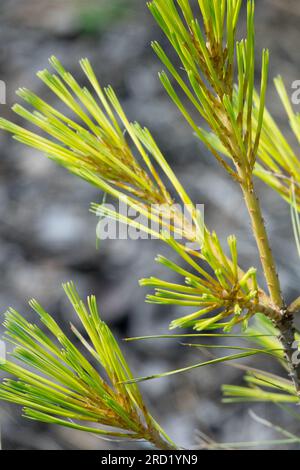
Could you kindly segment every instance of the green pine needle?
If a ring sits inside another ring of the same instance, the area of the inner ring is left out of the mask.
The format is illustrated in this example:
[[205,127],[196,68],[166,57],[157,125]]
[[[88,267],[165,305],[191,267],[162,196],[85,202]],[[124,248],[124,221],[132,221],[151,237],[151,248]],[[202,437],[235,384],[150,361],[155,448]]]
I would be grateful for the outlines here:
[[[64,333],[54,319],[43,308],[37,301],[31,300],[30,305],[40,318],[43,329],[29,322],[15,310],[9,309],[5,314],[4,327],[6,328],[5,339],[13,345],[12,360],[1,360],[0,369],[14,378],[4,378],[0,385],[0,399],[21,405],[25,416],[31,419],[60,425],[105,436],[148,441],[157,445],[173,446],[170,440],[165,441],[156,423],[147,410],[139,390],[135,384],[129,385],[125,383],[134,380],[133,376],[121,351],[116,340],[107,326],[100,318],[95,297],[90,295],[85,304],[80,298],[73,283],[67,283],[63,287],[84,329],[84,335],[72,326],[73,331],[86,349],[90,358],[86,358]],[[91,357],[96,361],[97,366],[92,366]]]
[[253,130],[255,61],[254,0],[247,0],[247,39],[236,42],[236,30],[242,3],[242,0],[228,0],[212,2],[208,0],[199,1],[200,16],[203,20],[204,26],[203,31],[187,0],[178,1],[170,0],[153,0],[149,5],[150,10],[176,52],[186,76],[182,77],[178,66],[174,65],[157,42],[153,43],[153,49],[183,92],[209,126],[213,133],[233,159],[236,169],[223,159],[219,148],[211,144],[211,140],[204,129],[200,128],[181,100],[166,73],[159,74],[161,81],[167,92],[197,135],[234,179],[239,180],[241,167],[251,174],[255,163],[262,129],[268,78],[269,54],[265,49],[262,55],[261,90],[259,99],[258,122],[257,128]]
[[294,183],[292,183],[291,190],[291,200],[290,204],[291,208],[291,214],[292,224],[294,235],[296,246],[299,255],[300,257],[300,216],[298,212],[298,206],[296,192]]
[[[41,133],[30,131],[5,119],[0,118],[0,128],[12,134],[17,141],[43,152],[46,156],[107,194],[123,202],[152,222],[157,223],[161,221],[169,232],[179,234],[188,241],[201,243],[202,229],[198,214],[191,200],[167,162],[148,129],[142,127],[137,123],[130,123],[112,87],[102,89],[88,59],[82,59],[79,64],[89,82],[90,88],[81,85],[63,66],[54,55],[49,61],[55,73],[51,73],[48,69],[38,72],[38,76],[44,83],[64,105],[66,112],[60,112],[29,90],[23,88],[17,91],[18,96],[24,100],[31,110],[17,104],[13,106],[13,111],[25,120],[39,129]],[[179,199],[189,210],[191,219],[179,224],[183,217],[182,210],[174,205],[174,200],[169,193],[160,173],[171,183]],[[93,204],[91,210],[99,216],[106,215],[118,220],[118,213],[112,210],[110,214],[103,214],[104,205]],[[158,207],[171,207],[171,214],[161,214]],[[124,220],[128,225],[135,226],[128,217]],[[70,110],[75,118],[68,117]],[[160,239],[160,233],[152,234]]]
[[218,321],[224,320],[223,329],[228,332],[237,324],[245,325],[249,318],[263,307],[259,305],[260,292],[257,285],[256,270],[252,268],[246,273],[241,275],[238,265],[237,244],[234,235],[227,238],[231,254],[231,259],[227,258],[216,234],[206,231],[201,253],[201,257],[212,271],[214,275],[209,274],[209,269],[201,266],[190,256],[172,239],[168,241],[171,246],[189,266],[187,270],[161,256],[157,257],[157,261],[184,277],[184,284],[170,283],[156,278],[142,279],[139,285],[155,288],[155,295],[147,295],[147,302],[166,305],[176,305],[185,307],[195,307],[196,312],[172,321],[169,328],[180,328],[192,327],[199,331],[205,330],[215,326],[219,328]]
[[150,380],[163,378],[174,375],[191,371],[205,366],[228,362],[245,358],[261,354],[273,355],[273,350],[252,349],[252,350],[237,354],[233,354],[203,362],[182,368],[163,373],[159,374],[155,374],[130,380],[125,383],[129,383],[127,384],[137,383]]

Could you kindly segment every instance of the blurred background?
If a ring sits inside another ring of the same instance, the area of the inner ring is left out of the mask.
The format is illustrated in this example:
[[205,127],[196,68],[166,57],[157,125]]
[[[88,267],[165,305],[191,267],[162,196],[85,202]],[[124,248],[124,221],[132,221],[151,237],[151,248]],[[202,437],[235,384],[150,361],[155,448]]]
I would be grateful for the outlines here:
[[[7,104],[0,106],[1,115],[12,119],[10,108],[15,101],[15,90],[21,86],[29,88],[55,105],[55,99],[35,76],[37,71],[47,66],[47,58],[54,53],[81,80],[78,59],[87,56],[91,60],[102,85],[111,84],[117,92],[131,120],[136,120],[150,128],[165,154],[195,202],[205,204],[205,222],[224,239],[233,232],[238,236],[242,267],[258,264],[257,254],[250,232],[248,219],[239,190],[194,137],[178,111],[169,100],[156,76],[162,67],[149,46],[152,39],[158,39],[168,49],[168,44],[148,11],[144,0],[2,0],[0,6],[0,79],[7,83]],[[103,241],[96,250],[96,218],[89,213],[89,203],[102,200],[102,195],[34,151],[15,142],[8,136],[0,134],[0,311],[12,306],[25,315],[31,316],[26,302],[33,296],[67,328],[72,312],[63,295],[61,283],[71,279],[75,281],[82,296],[96,293],[103,317],[119,338],[138,335],[166,333],[170,319],[183,314],[175,308],[153,306],[144,303],[145,290],[138,286],[139,278],[153,275],[172,279],[172,274],[154,263],[154,256],[166,250],[158,241]],[[237,369],[222,365],[197,370],[191,373],[145,383],[142,388],[154,415],[178,444],[190,448],[197,445],[197,429],[208,434],[217,441],[229,442],[268,439],[275,435],[249,418],[249,405],[221,405],[221,383],[242,383],[242,374]],[[257,52],[267,46],[271,52],[271,77],[282,74],[289,89],[293,80],[300,79],[299,48],[300,1],[295,0],[260,0],[256,2]],[[21,418],[19,408],[1,404],[2,445],[4,449],[93,449],[136,448],[131,444],[109,443],[84,433],[27,421]],[[257,182],[286,298],[291,301],[299,292],[299,268],[287,205],[270,190]],[[202,361],[204,356],[199,352],[185,349],[175,340],[125,344],[123,348],[136,376],[161,372]],[[299,432],[295,424],[270,405],[251,406],[258,414]],[[284,130],[289,134],[287,121],[271,81],[267,104]],[[264,359],[264,367],[273,367]]]

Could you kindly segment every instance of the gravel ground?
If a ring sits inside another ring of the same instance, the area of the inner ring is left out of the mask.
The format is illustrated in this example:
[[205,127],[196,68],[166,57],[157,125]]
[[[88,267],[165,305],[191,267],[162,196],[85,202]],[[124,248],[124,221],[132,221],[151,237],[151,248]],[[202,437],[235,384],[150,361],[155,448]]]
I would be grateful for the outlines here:
[[[78,74],[78,60],[86,55],[90,58],[102,83],[114,85],[130,118],[150,127],[169,160],[196,202],[204,203],[206,223],[225,239],[231,232],[238,235],[242,266],[247,267],[258,263],[256,250],[249,231],[249,223],[240,192],[195,139],[187,126],[162,89],[156,74],[162,68],[148,45],[153,38],[166,42],[141,0],[127,0],[125,8],[113,9],[114,1],[85,2],[49,0],[2,0],[0,10],[0,78],[7,83],[7,105],[1,107],[1,115],[11,117],[10,107],[15,101],[14,90],[21,86],[29,87],[55,104],[34,73],[46,66],[48,56],[56,54],[73,73]],[[154,256],[166,250],[156,241],[104,241],[96,251],[96,220],[88,211],[90,201],[101,201],[101,194],[36,153],[1,135],[0,148],[0,264],[1,268],[0,295],[1,312],[11,305],[21,312],[28,313],[27,298],[35,297],[67,327],[71,312],[59,285],[70,278],[75,281],[82,295],[95,293],[101,306],[102,315],[119,337],[166,332],[169,320],[180,313],[176,308],[159,308],[144,303],[145,290],[138,287],[138,280],[149,275],[160,275],[170,279],[172,275],[155,264]],[[219,441],[270,439],[270,432],[250,419],[247,406],[220,405],[220,384],[225,383],[239,383],[242,375],[232,367],[207,367],[189,374],[143,384],[142,388],[154,414],[174,439],[183,446],[197,445],[197,430],[207,433]],[[287,85],[299,78],[299,35],[300,5],[298,1],[260,0],[257,4],[257,50],[268,46],[271,51],[271,75],[283,74]],[[3,449],[91,449],[122,448],[121,444],[107,442],[86,434],[22,420],[18,407],[2,406],[1,411]],[[292,300],[299,285],[299,273],[288,208],[277,196],[257,182],[286,297]],[[177,342],[160,341],[124,344],[124,349],[136,376],[159,372],[202,361],[202,354],[183,349]],[[269,106],[287,132],[287,122],[271,83],[268,98]],[[294,425],[268,404],[253,407],[261,415],[284,423],[292,430]]]

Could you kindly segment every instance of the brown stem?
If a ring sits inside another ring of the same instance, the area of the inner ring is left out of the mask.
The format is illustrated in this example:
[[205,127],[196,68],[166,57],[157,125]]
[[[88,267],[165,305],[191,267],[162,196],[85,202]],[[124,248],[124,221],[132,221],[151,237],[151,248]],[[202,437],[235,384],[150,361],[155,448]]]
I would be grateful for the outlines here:
[[[286,311],[283,316],[280,322],[277,322],[276,325],[280,332],[279,339],[284,349],[287,362],[289,369],[289,373],[294,385],[299,396],[300,394],[300,363],[298,363],[297,350],[298,350],[297,343],[295,340],[295,330],[293,322],[293,315]],[[296,352],[296,357],[294,356]]]

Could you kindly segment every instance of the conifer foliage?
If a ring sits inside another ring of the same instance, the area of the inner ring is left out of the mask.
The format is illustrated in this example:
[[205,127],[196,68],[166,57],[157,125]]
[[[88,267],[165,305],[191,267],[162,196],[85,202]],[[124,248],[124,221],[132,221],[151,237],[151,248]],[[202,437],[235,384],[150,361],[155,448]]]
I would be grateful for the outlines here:
[[[0,399],[24,406],[25,417],[114,438],[146,440],[158,448],[172,449],[177,447],[153,418],[144,403],[137,382],[185,372],[193,369],[252,356],[266,355],[279,363],[286,377],[245,366],[245,386],[223,385],[224,403],[262,401],[280,404],[299,404],[300,384],[299,335],[294,326],[294,316],[300,309],[300,296],[288,307],[283,293],[255,185],[255,177],[259,177],[289,203],[297,247],[300,254],[300,160],[266,108],[266,96],[269,74],[269,51],[263,49],[260,63],[260,83],[255,89],[255,70],[258,63],[255,48],[255,0],[152,0],[147,6],[176,53],[172,61],[158,41],[151,45],[166,70],[159,74],[162,85],[193,131],[239,187],[247,208],[262,266],[242,267],[239,262],[238,241],[233,234],[227,238],[228,246],[221,245],[219,236],[205,225],[201,215],[169,164],[149,130],[128,119],[112,87],[102,88],[88,59],[79,61],[87,86],[72,75],[55,56],[50,59],[51,70],[38,71],[38,76],[66,108],[60,111],[25,88],[16,92],[26,105],[16,104],[12,110],[25,121],[22,126],[1,118],[0,128],[10,133],[19,142],[35,149],[117,201],[126,203],[149,223],[140,223],[102,204],[91,203],[91,212],[123,222],[156,237],[169,246],[181,263],[159,255],[156,260],[181,278],[177,283],[152,277],[140,281],[141,286],[154,289],[146,298],[147,302],[193,308],[193,312],[173,319],[169,328],[192,328],[195,332],[133,338],[129,341],[162,338],[193,339],[193,343],[183,343],[183,347],[227,349],[237,352],[160,374],[137,378],[133,376],[115,339],[108,327],[99,317],[95,297],[89,297],[86,304],[80,298],[73,283],[65,284],[64,289],[82,324],[84,335],[72,325],[72,330],[89,357],[72,343],[51,316],[34,300],[29,303],[42,321],[42,329],[11,308],[5,315],[6,340],[14,345],[13,361],[1,361],[0,369],[14,378],[4,378],[0,386]],[[277,77],[275,85],[296,139],[300,142],[300,116],[294,112],[282,78]],[[260,418],[260,423],[273,428],[286,438],[280,442],[287,444],[300,443],[299,437]],[[246,345],[203,344],[201,338],[224,338],[244,340]],[[245,6],[247,19],[246,38],[239,39],[238,28],[241,11]],[[261,269],[268,289],[259,286],[257,272]],[[178,202],[189,208],[188,216],[173,203]],[[161,229],[150,228],[158,221]],[[298,411],[292,413],[299,420]]]

